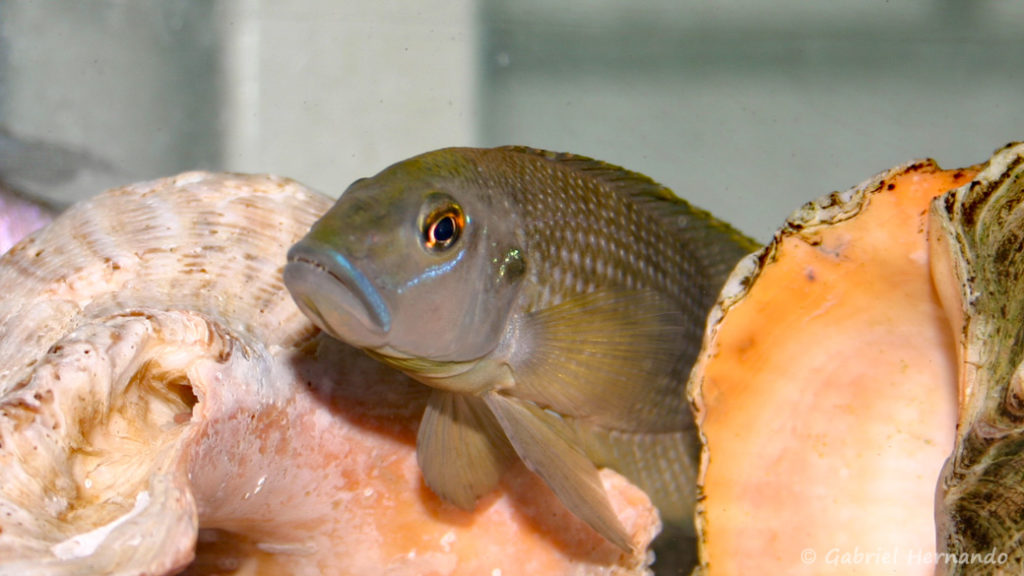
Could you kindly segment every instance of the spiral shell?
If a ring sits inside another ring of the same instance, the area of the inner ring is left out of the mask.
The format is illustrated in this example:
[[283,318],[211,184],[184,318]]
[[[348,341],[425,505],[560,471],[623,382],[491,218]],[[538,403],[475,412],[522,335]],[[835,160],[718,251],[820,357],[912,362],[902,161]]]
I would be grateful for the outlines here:
[[342,345],[320,336],[289,299],[280,278],[286,251],[329,206],[330,200],[284,178],[195,172],[114,190],[74,207],[0,258],[0,559],[0,574],[193,574],[224,573],[467,574],[490,573],[640,574],[648,563],[644,551],[658,528],[657,516],[644,494],[610,471],[602,474],[613,503],[637,544],[637,554],[621,554],[569,514],[534,475],[519,468],[472,514],[443,505],[424,487],[414,458],[415,428],[426,399],[420,386]]

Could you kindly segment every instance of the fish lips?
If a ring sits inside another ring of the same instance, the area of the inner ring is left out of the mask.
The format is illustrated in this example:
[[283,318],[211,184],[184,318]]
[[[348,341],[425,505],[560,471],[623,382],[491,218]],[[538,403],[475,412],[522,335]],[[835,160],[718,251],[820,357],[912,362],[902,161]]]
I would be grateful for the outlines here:
[[284,271],[284,282],[299,308],[324,331],[338,339],[359,347],[377,347],[384,344],[391,325],[391,315],[387,304],[371,281],[347,259],[332,248],[312,242],[307,239],[295,245],[289,250]]

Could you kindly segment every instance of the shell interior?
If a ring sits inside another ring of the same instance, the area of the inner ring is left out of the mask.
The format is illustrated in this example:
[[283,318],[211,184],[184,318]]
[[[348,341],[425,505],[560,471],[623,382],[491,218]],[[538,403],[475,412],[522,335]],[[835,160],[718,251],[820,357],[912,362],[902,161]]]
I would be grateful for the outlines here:
[[935,562],[934,498],[937,477],[954,444],[957,373],[954,335],[930,277],[927,210],[932,199],[971,180],[978,169],[944,171],[928,160],[893,168],[844,193],[835,193],[798,210],[763,250],[739,264],[709,320],[704,346],[688,387],[705,445],[699,481],[700,571],[704,574],[797,574],[870,573],[932,574]]

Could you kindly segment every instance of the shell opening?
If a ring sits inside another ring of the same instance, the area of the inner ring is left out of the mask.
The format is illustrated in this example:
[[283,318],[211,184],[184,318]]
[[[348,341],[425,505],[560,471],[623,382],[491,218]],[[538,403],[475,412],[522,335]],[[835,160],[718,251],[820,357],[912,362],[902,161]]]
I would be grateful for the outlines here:
[[[108,412],[83,422],[80,429],[85,443],[72,449],[72,468],[76,485],[80,487],[79,499],[84,506],[96,505],[101,495],[126,492],[135,493],[145,489],[153,455],[178,440],[184,425],[191,421],[193,408],[199,401],[182,369],[168,370],[161,367],[156,360],[147,360],[128,378],[122,394],[115,396]],[[129,505],[135,497],[124,495],[124,499]]]
[[[83,562],[99,571],[115,570],[127,559],[116,552],[120,546],[143,553],[165,541],[188,542],[177,535],[195,531],[195,504],[187,485],[187,456],[180,448],[202,399],[193,388],[193,372],[225,358],[223,342],[204,320],[186,313],[160,313],[107,317],[81,326],[58,341],[39,361],[20,389],[7,394],[0,408],[0,488],[5,509],[0,516],[0,556],[16,552],[30,566],[53,559]],[[192,557],[190,545],[160,553],[166,571],[182,568]],[[152,516],[174,519],[168,522],[152,523]]]

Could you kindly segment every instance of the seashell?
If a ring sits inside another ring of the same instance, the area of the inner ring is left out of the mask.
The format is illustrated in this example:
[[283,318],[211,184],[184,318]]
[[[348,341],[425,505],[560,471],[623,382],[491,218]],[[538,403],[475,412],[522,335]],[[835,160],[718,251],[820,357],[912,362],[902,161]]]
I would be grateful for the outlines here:
[[959,411],[953,455],[944,464],[937,497],[938,544],[947,555],[968,562],[943,562],[944,573],[963,574],[984,572],[1024,573],[1024,548],[1020,545],[1024,530],[1024,496],[1021,479],[1024,472],[1024,348],[1024,283],[1024,145],[1008,147],[996,155],[970,185],[957,189],[932,204],[932,271],[941,301],[951,321],[958,361]]
[[1024,144],[1001,149],[983,166],[943,171],[930,159],[896,167],[844,193],[835,193],[797,210],[767,246],[737,265],[709,318],[704,345],[688,387],[704,446],[698,484],[699,574],[846,574],[1021,573],[1024,567],[1020,538],[1024,531],[1024,500],[1021,495],[1024,389],[1021,365],[1024,263]]
[[422,386],[319,333],[296,308],[280,280],[286,251],[330,205],[330,200],[283,178],[196,172],[110,191],[73,207],[0,258],[0,502],[0,574],[328,574],[641,574],[647,570],[646,548],[660,525],[647,496],[610,470],[601,479],[638,552],[626,555],[571,516],[535,475],[519,467],[471,514],[441,503],[423,483],[415,458],[416,427],[426,399]]

